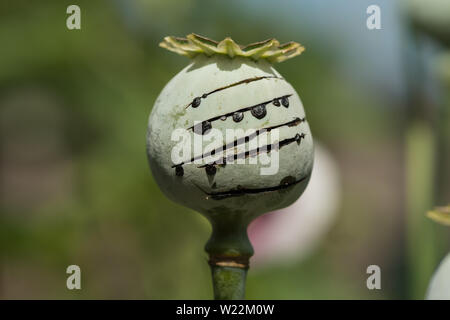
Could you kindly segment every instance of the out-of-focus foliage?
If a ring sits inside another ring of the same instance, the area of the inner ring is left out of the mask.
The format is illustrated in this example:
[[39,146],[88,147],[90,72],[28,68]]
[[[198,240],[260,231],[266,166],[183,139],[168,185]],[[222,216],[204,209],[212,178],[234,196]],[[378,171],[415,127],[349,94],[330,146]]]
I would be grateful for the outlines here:
[[[304,42],[315,28],[313,21],[307,28],[299,29],[282,20],[274,21],[258,8],[241,7],[237,2],[209,1],[77,1],[82,13],[82,30],[66,29],[66,9],[73,1],[39,1],[8,0],[0,2],[0,265],[0,298],[88,298],[209,299],[212,295],[209,269],[203,249],[211,231],[207,221],[198,214],[172,203],[162,195],[149,172],[145,151],[147,121],[152,105],[161,89],[189,61],[158,48],[158,43],[167,35],[181,36],[193,32],[221,40],[230,34],[238,43],[249,43],[274,37],[282,42],[297,41],[306,46],[306,52],[299,57],[278,65],[277,69],[297,90],[302,98],[315,139],[322,142],[337,159],[343,180],[339,220],[314,252],[296,264],[276,266],[249,274],[247,298],[254,299],[370,298],[375,299],[408,297],[405,279],[403,201],[403,134],[407,111],[402,103],[371,85],[351,78],[338,67],[333,55],[324,44],[339,42],[339,35],[330,30],[319,39]],[[369,291],[366,287],[366,267],[372,264],[380,265],[383,272],[383,291]],[[82,272],[82,291],[69,291],[66,287],[66,267],[72,264],[80,265]],[[355,46],[354,66],[362,65]],[[282,2],[296,10],[301,10],[290,2]]]

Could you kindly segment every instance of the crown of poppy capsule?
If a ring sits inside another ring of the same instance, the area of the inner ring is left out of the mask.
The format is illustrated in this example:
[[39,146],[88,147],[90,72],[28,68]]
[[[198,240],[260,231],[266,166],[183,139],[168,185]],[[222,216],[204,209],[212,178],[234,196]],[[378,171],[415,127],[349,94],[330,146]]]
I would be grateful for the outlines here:
[[161,47],[178,54],[192,58],[200,54],[211,56],[216,54],[221,55],[226,55],[232,58],[239,56],[249,58],[253,60],[266,60],[271,63],[276,63],[281,62],[301,54],[306,49],[297,42],[289,42],[281,45],[277,39],[268,39],[264,41],[254,43],[243,46],[238,44],[228,37],[219,42],[207,38],[193,33],[184,38],[169,36],[165,37],[163,41],[159,44]]

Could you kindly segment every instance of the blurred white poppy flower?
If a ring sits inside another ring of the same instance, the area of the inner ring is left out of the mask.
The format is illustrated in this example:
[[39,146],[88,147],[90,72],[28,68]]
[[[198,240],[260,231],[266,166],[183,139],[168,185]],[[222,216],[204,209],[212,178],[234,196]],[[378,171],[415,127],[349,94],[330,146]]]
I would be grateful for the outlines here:
[[440,264],[438,268],[434,274],[430,282],[426,298],[428,300],[450,300],[450,252]]

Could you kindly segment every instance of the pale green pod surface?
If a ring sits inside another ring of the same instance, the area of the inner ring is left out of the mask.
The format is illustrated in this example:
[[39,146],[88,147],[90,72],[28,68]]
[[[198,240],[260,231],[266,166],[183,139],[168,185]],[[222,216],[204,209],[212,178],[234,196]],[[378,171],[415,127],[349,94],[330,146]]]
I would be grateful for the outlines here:
[[[150,115],[148,133],[148,155],[153,175],[164,194],[174,201],[208,216],[219,214],[242,214],[242,220],[247,222],[257,215],[291,205],[302,193],[309,180],[313,164],[313,142],[302,103],[296,91],[265,59],[255,61],[246,57],[231,57],[224,55],[214,55],[210,57],[200,54],[167,84],[157,99]],[[241,142],[246,136],[252,138],[235,148],[226,148],[223,158],[217,151],[215,157],[226,163],[210,166],[202,157],[207,151],[232,144],[236,140]],[[192,128],[198,121],[200,130],[203,122],[209,120],[212,131],[196,134]],[[190,134],[188,140],[173,140],[172,135],[178,128]],[[270,145],[268,151],[246,156],[244,152],[249,152],[265,145]],[[262,143],[263,134],[257,134],[260,129],[273,129],[266,135],[267,143]],[[239,159],[234,159],[236,163],[229,163],[233,154],[241,156],[245,163],[238,164]],[[227,129],[242,129],[236,135],[227,137]],[[179,151],[184,145],[190,145],[188,155]],[[178,153],[180,159],[174,162],[172,152]],[[279,135],[276,139],[271,136],[276,129]],[[233,118],[234,111],[248,109],[241,112]],[[198,145],[200,140],[200,150],[195,150],[194,145]],[[252,105],[260,109],[252,112]],[[274,164],[277,158],[274,153],[278,153],[278,164]],[[266,168],[266,174],[262,173],[261,168]],[[252,133],[247,129],[254,129],[256,133]]]
[[450,254],[448,254],[440,264],[438,268],[434,274],[430,282],[428,289],[426,298],[429,300],[450,300]]

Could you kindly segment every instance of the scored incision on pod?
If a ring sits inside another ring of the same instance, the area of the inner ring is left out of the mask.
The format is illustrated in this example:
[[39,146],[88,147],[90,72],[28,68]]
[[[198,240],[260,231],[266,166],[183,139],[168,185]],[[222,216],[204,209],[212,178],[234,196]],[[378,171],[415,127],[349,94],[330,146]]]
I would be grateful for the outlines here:
[[211,122],[207,120],[197,124],[193,127],[194,133],[203,135],[209,132],[209,131],[212,127]]

